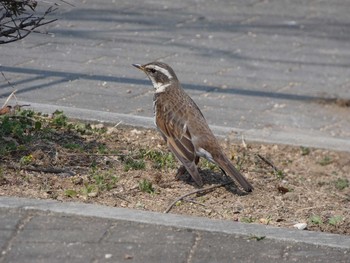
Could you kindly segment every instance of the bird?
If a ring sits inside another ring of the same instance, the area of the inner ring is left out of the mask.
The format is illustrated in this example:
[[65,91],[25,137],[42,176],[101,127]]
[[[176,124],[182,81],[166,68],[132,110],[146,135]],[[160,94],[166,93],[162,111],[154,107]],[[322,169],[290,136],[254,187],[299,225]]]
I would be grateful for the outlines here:
[[182,175],[187,170],[194,181],[199,187],[203,187],[203,180],[199,173],[197,165],[199,161],[200,157],[204,158],[220,167],[224,174],[230,176],[233,180],[237,181],[246,192],[251,192],[254,188],[242,174],[237,170],[224,153],[200,109],[190,96],[186,93],[172,68],[166,63],[157,61],[145,64],[131,64],[136,68],[141,70],[145,73],[152,83],[154,88],[153,105],[154,116],[156,125],[167,145],[170,150],[182,164],[177,173]]

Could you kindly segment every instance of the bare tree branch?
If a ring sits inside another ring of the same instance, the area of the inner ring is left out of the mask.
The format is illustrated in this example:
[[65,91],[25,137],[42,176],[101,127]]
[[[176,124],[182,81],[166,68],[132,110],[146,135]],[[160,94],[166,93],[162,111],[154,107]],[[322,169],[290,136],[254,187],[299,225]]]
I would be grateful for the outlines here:
[[38,32],[34,30],[57,20],[58,19],[47,19],[48,15],[56,11],[58,4],[54,3],[49,3],[50,6],[44,9],[46,11],[42,12],[38,11],[38,2],[41,4],[44,1],[28,0],[0,0],[0,44],[6,44],[17,41],[24,38],[33,32]]

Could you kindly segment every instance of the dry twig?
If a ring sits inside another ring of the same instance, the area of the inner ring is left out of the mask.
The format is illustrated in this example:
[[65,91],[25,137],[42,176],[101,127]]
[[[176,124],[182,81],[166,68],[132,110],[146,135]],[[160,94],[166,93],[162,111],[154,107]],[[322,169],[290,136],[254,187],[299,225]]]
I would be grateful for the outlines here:
[[[2,75],[9,85],[14,89],[13,91],[8,97],[3,105],[0,109],[0,115],[3,115],[9,113],[10,111],[14,111],[19,109],[22,107],[26,106],[30,106],[29,104],[25,105],[19,105],[17,98],[15,94],[17,91],[11,83],[6,77],[2,71],[1,73]],[[9,101],[10,101],[12,97],[15,99],[16,103],[17,104],[13,107],[9,105],[7,105]]]
[[36,30],[37,28],[53,22],[58,19],[54,19],[48,20],[47,18],[49,14],[57,10],[56,4],[52,4],[48,7],[44,13],[38,14],[36,11],[38,3],[34,0],[0,0],[0,44],[5,44],[20,40],[24,38],[33,32],[37,32]]
[[18,90],[14,90],[8,97],[2,107],[2,108],[6,107],[10,99],[13,97],[15,98],[17,104],[18,104],[17,100],[15,96],[15,94],[17,91]]
[[181,199],[183,200],[190,203],[196,204],[201,206],[206,207],[206,205],[196,201],[194,199],[190,198],[185,198]]
[[217,185],[211,186],[206,188],[198,189],[195,190],[185,194],[174,200],[167,208],[164,212],[164,213],[168,213],[177,202],[184,199],[184,198],[193,194],[209,191],[211,191],[217,188],[230,184],[234,182],[225,182],[227,183],[222,183]]
[[69,170],[65,169],[50,167],[39,167],[27,166],[11,165],[7,165],[8,168],[16,169],[20,169],[30,171],[40,172],[49,173],[56,173],[54,174],[65,173],[70,175],[68,176],[74,176],[75,174],[74,172]]
[[272,167],[275,172],[279,172],[280,171],[271,161],[259,154],[257,154],[258,157],[267,164]]
[[244,136],[242,134],[242,145],[244,149],[247,149],[247,144],[246,144]]

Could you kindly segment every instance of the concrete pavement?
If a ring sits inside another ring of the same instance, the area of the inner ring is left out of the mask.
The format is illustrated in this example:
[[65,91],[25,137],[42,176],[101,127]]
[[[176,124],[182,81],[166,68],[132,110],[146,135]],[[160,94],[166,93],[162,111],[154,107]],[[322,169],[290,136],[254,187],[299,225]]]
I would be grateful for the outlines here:
[[192,217],[107,207],[95,205],[74,203],[62,203],[57,201],[35,200],[16,198],[0,197],[0,245],[1,249],[0,262],[263,262],[348,262],[350,255],[350,238],[346,236],[289,229],[284,229],[259,225]]
[[[18,99],[45,106],[68,107],[73,118],[80,115],[73,110],[80,109],[96,111],[95,117],[104,111],[115,115],[112,122],[123,120],[117,114],[148,118],[152,117],[152,87],[143,74],[132,67],[130,63],[145,63],[157,59],[162,59],[174,68],[185,88],[201,108],[209,123],[235,138],[243,136],[249,141],[263,141],[329,148],[348,151],[350,147],[350,119],[349,108],[330,99],[350,100],[350,33],[348,13],[350,2],[342,0],[326,1],[316,0],[305,3],[291,0],[262,1],[258,0],[244,1],[171,1],[167,0],[139,1],[85,1],[71,0],[75,7],[62,4],[56,16],[59,20],[49,26],[48,31],[53,35],[32,35],[20,42],[1,46],[1,69],[18,90]],[[0,98],[5,99],[13,90],[4,80],[0,85]]]
[[[350,119],[349,108],[331,99],[350,100],[350,39],[349,16],[350,2],[342,0],[326,1],[317,0],[304,2],[291,0],[207,1],[194,0],[188,1],[125,1],[83,1],[71,0],[75,7],[63,4],[57,15],[59,20],[49,26],[50,35],[32,35],[20,42],[0,46],[1,70],[16,88],[18,99],[30,103],[34,109],[51,113],[56,109],[63,109],[68,116],[84,119],[147,126],[152,126],[152,88],[144,75],[132,67],[130,63],[143,63],[159,59],[172,65],[185,88],[198,104],[217,134],[237,138],[243,135],[247,141],[275,142],[350,151]],[[160,214],[90,205],[0,197],[0,262],[272,262],[348,262],[350,242],[347,236],[283,229],[233,222]],[[4,80],[0,85],[0,101],[4,101],[13,89]],[[254,237],[266,237],[258,242]]]

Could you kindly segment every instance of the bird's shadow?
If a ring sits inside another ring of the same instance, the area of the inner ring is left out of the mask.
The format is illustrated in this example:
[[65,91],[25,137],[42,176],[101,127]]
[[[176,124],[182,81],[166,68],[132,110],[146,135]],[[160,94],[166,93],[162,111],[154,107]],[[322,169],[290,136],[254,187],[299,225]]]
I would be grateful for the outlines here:
[[[204,183],[203,188],[205,188],[205,185],[225,184],[227,185],[222,186],[228,191],[235,195],[244,196],[248,194],[248,193],[239,189],[237,185],[231,178],[227,176],[223,173],[219,171],[214,171],[210,169],[203,169],[199,168],[199,172],[202,178]],[[190,184],[196,187],[198,187],[197,185],[192,178],[189,173],[186,172],[177,178],[179,180],[184,182],[185,183]]]

